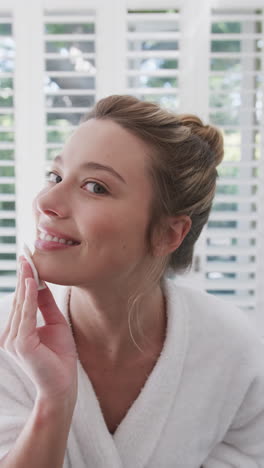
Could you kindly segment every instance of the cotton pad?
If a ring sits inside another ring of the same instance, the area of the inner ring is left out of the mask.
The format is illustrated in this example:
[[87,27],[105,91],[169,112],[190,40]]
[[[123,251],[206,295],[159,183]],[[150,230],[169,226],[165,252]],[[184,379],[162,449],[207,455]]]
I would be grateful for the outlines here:
[[32,258],[32,254],[28,246],[24,243],[23,248],[23,253],[25,257],[29,263],[31,267],[33,274],[35,280],[38,286],[38,290],[41,290],[46,288],[46,286],[44,282],[39,280],[39,278],[37,270],[33,262]]

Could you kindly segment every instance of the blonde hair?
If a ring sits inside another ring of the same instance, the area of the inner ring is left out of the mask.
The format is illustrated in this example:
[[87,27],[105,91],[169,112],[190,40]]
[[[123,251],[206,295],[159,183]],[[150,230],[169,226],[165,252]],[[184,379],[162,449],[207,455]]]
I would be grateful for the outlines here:
[[[210,125],[204,125],[200,118],[191,114],[178,115],[163,109],[153,103],[143,101],[128,95],[112,95],[98,101],[94,108],[83,117],[82,122],[91,119],[110,119],[131,132],[149,145],[150,162],[148,166],[148,170],[153,187],[153,198],[150,213],[150,220],[147,233],[148,243],[151,249],[151,240],[154,229],[161,224],[164,217],[169,216],[187,215],[191,218],[192,224],[190,230],[179,247],[165,258],[161,258],[150,273],[154,283],[160,282],[165,273],[171,274],[185,271],[191,267],[193,256],[194,245],[208,219],[216,189],[217,167],[223,159],[223,137],[219,130]],[[138,300],[140,293],[133,302]]]

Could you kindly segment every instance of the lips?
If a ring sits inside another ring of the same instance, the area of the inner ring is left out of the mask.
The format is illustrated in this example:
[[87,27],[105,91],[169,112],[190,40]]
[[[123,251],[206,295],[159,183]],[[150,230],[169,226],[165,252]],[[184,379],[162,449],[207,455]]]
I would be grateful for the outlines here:
[[80,244],[80,241],[62,232],[56,230],[52,228],[48,228],[43,226],[38,226],[38,233],[45,232],[43,233],[48,234],[52,236],[52,237],[56,237],[65,239],[66,241],[70,240],[78,244]]

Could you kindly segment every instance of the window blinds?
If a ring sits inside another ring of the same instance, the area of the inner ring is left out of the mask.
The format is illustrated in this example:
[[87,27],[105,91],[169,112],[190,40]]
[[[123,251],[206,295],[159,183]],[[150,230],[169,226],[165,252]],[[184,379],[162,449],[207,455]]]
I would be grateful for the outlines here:
[[83,114],[95,104],[96,80],[95,37],[96,31],[94,10],[70,10],[53,12],[46,11],[44,22],[45,33],[44,37],[45,43],[45,87],[46,109],[46,135],[47,161],[51,160],[59,153],[61,148],[72,131],[78,125]]
[[0,293],[8,293],[14,290],[15,284],[16,256],[16,246],[15,191],[15,167],[14,144],[15,139],[14,130],[14,58],[15,50],[13,37],[12,18],[11,13],[4,12],[0,12]]
[[220,166],[216,197],[206,232],[206,259],[205,266],[206,288],[209,292],[226,297],[238,305],[249,310],[256,308],[257,288],[256,276],[258,259],[257,253],[259,245],[262,241],[259,230],[259,223],[262,211],[259,188],[261,165],[261,126],[263,99],[263,10],[245,9],[228,9],[224,10],[213,10],[211,17],[211,44],[209,86],[210,121],[222,129],[225,141],[225,152],[224,163]]
[[[36,162],[34,168],[34,187],[41,186],[40,173],[35,174],[43,160],[47,165],[60,151],[65,141],[79,122],[81,117],[100,97],[113,93],[126,93],[155,102],[168,109],[183,112],[193,112],[221,128],[225,137],[225,160],[219,168],[217,192],[209,222],[202,234],[200,243],[197,248],[191,282],[198,278],[199,287],[229,300],[255,314],[263,311],[264,295],[262,282],[264,259],[262,244],[264,223],[263,122],[263,93],[264,7],[254,8],[255,0],[236,0],[236,7],[230,8],[225,1],[204,0],[202,9],[194,0],[171,2],[141,0],[115,1],[113,5],[106,0],[99,2],[92,0],[87,1],[35,0],[27,26],[16,28],[16,44],[18,60],[15,68],[12,21],[15,13],[16,25],[21,25],[22,4],[15,2],[9,9],[9,15],[0,11],[0,167],[1,173],[0,204],[0,294],[11,292],[15,288],[16,276],[17,235],[21,236],[24,219],[28,217],[20,197],[15,201],[15,189],[22,176],[25,189],[32,183],[32,178],[24,168],[24,162]],[[34,91],[30,109],[27,109],[28,129],[28,143],[23,146],[23,134],[27,124],[25,118],[21,125],[21,116],[33,85]],[[19,69],[18,82],[23,71],[23,93],[13,89],[13,73]],[[16,140],[14,134],[14,99],[20,118],[16,125]],[[34,38],[37,31],[44,31],[38,37],[38,41],[30,39],[30,32],[35,23]],[[31,136],[31,115],[45,116],[45,126],[42,118],[34,118],[34,132]],[[22,54],[29,39],[31,49],[28,54]],[[29,67],[34,61],[34,81]],[[44,93],[45,99],[37,102],[39,93]],[[20,149],[14,157],[14,144]],[[25,199],[28,205],[32,189]],[[29,144],[33,137],[34,149]],[[17,173],[15,182],[15,159]],[[42,132],[45,136],[40,144]],[[15,218],[17,208],[17,229]]]
[[179,72],[178,68],[179,52],[179,14],[178,10],[128,10],[127,15],[127,69],[126,73],[127,85],[127,93],[144,100],[149,100],[172,110],[177,110],[178,106],[178,76]]

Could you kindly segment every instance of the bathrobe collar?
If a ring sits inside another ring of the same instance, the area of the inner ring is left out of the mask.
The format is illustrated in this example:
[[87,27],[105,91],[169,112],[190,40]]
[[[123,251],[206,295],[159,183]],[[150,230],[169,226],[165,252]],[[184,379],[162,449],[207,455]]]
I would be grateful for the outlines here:
[[[88,376],[78,359],[78,396],[68,440],[68,453],[74,458],[77,454],[77,459],[81,457],[83,465],[79,463],[78,468],[83,468],[87,466],[110,468],[142,468],[146,466],[157,445],[173,404],[181,378],[188,341],[188,310],[177,293],[177,287],[173,281],[167,278],[163,282],[163,290],[166,298],[167,328],[165,341],[161,354],[140,393],[121,422],[113,435],[108,430],[99,403]],[[68,303],[70,295],[70,287],[65,286],[57,302],[69,323],[68,308]]]

